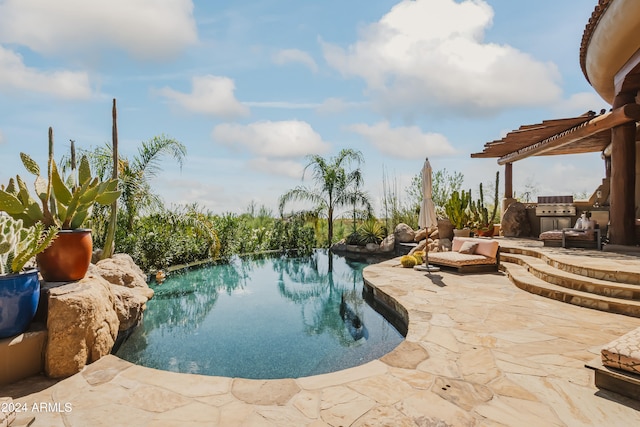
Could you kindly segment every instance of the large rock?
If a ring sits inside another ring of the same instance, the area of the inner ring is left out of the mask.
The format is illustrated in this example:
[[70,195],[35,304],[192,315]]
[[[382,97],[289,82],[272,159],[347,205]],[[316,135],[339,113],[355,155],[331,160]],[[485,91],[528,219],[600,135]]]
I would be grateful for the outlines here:
[[399,223],[395,228],[394,233],[396,237],[396,241],[402,243],[407,243],[414,242],[415,236],[415,231],[408,225],[404,223]]
[[519,202],[515,202],[508,207],[503,216],[501,223],[502,234],[506,237],[528,237],[531,231],[531,227],[526,212],[525,205]]
[[153,290],[147,286],[146,276],[142,270],[136,265],[128,254],[116,254],[111,258],[99,261],[96,265],[97,270],[96,272],[110,283],[131,288],[138,288],[148,298],[153,297]]
[[109,283],[109,287],[114,297],[114,307],[116,311],[119,322],[119,331],[125,331],[136,325],[141,321],[143,312],[146,308],[146,303],[148,299],[140,288],[129,288]]
[[45,371],[49,377],[58,378],[70,376],[80,371],[86,364],[91,363],[110,353],[118,333],[120,323],[115,308],[115,298],[107,281],[96,275],[88,274],[83,280],[48,289],[47,347],[45,354]]
[[395,247],[395,236],[394,234],[390,234],[381,242],[380,247],[380,251],[383,253],[388,253],[394,251]]
[[425,228],[423,228],[415,232],[414,240],[415,242],[419,242],[422,240],[427,238],[428,230]]
[[452,224],[449,220],[450,219],[440,219],[442,220],[438,220],[438,238],[454,239],[453,238],[453,230],[454,228]]

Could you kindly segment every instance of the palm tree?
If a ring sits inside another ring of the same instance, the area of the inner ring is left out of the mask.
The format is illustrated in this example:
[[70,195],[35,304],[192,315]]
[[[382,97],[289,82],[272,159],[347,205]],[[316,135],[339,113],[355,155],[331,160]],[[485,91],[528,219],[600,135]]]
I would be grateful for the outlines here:
[[[359,189],[362,182],[362,174],[359,166],[364,162],[362,152],[351,149],[342,149],[338,155],[327,160],[319,155],[307,155],[308,163],[303,171],[312,168],[314,181],[316,185],[312,188],[300,186],[290,190],[280,197],[279,204],[280,213],[282,216],[287,202],[294,201],[309,201],[313,203],[318,211],[326,215],[328,222],[328,245],[332,245],[333,235],[333,221],[336,208],[353,204],[361,204],[370,208],[370,203],[366,194]],[[352,162],[357,165],[356,169],[349,171],[345,170],[345,166],[349,166]]]
[[[123,207],[127,231],[132,231],[135,218],[141,210],[161,209],[163,205],[159,196],[153,192],[150,182],[161,171],[160,162],[161,158],[166,155],[171,157],[177,161],[181,168],[186,154],[186,146],[175,139],[160,135],[147,141],[143,141],[138,149],[138,154],[131,159],[120,158],[118,163],[119,189],[123,192],[120,198],[121,206]],[[111,176],[112,165],[110,160],[112,156],[111,147],[105,144],[88,153],[96,174],[102,178]]]

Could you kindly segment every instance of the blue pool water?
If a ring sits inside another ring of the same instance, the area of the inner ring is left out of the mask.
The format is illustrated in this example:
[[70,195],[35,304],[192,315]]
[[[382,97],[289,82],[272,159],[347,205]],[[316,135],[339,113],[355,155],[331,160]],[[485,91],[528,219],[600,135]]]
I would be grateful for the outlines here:
[[169,276],[163,284],[155,287],[156,295],[148,302],[143,322],[122,345],[116,354],[121,358],[140,365],[177,372],[260,379],[293,378],[329,372],[359,365],[378,358],[392,350],[403,340],[403,336],[362,298],[362,270],[367,264],[332,255],[334,272],[328,272],[328,256],[326,251],[316,251],[312,256],[301,258],[274,257],[257,259],[238,258],[229,264],[205,267]]

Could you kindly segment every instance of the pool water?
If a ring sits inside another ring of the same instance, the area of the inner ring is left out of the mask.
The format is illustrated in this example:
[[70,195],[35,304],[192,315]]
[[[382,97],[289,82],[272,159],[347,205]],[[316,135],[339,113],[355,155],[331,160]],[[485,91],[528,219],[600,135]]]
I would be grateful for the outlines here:
[[139,365],[176,372],[259,379],[294,378],[330,372],[359,365],[378,358],[391,351],[403,340],[403,336],[362,298],[362,270],[367,264],[331,254],[333,271],[329,272],[329,256],[326,251],[319,250],[309,257],[236,258],[229,264],[208,266],[169,276],[163,284],[154,286],[155,296],[147,304],[143,322],[118,349],[117,356]]

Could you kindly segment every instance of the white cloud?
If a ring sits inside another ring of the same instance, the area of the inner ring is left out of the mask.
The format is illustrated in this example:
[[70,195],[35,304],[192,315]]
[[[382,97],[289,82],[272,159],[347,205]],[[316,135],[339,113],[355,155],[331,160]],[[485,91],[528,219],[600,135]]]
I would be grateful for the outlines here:
[[582,92],[571,95],[568,99],[560,101],[553,106],[553,111],[560,116],[577,116],[591,110],[599,114],[601,109],[609,109],[609,105],[598,95],[594,92]]
[[353,108],[362,107],[366,103],[358,102],[350,102],[340,98],[328,98],[321,104],[317,107],[316,112],[323,114],[331,114],[340,113],[348,109]]
[[157,91],[160,95],[165,97],[174,102],[187,111],[227,118],[245,116],[249,114],[249,109],[237,100],[234,95],[235,85],[232,79],[219,76],[208,75],[204,76],[196,76],[192,78],[192,89],[191,93],[186,94],[167,87],[162,88]]
[[291,160],[273,160],[263,157],[251,159],[248,163],[249,167],[254,170],[273,175],[279,175],[298,179],[302,179],[304,167],[300,164]]
[[318,67],[316,63],[312,57],[306,52],[296,49],[284,49],[275,53],[272,57],[273,63],[280,65],[284,65],[290,63],[299,63],[305,66],[314,72],[318,72]]
[[6,140],[4,136],[4,135],[0,129],[0,145],[4,144]]
[[516,106],[546,105],[559,99],[561,93],[558,70],[554,64],[537,61],[529,55],[509,46],[483,42],[484,31],[492,25],[493,9],[484,0],[467,0],[460,2],[452,0],[403,0],[389,11],[379,22],[371,24],[361,32],[359,40],[345,49],[321,41],[326,61],[345,76],[361,77],[367,83],[368,91],[380,109],[388,113],[408,114],[429,113],[445,108],[469,115],[485,115]]
[[416,126],[391,128],[388,122],[384,121],[371,126],[366,124],[355,124],[348,127],[348,129],[363,136],[375,147],[382,153],[395,158],[410,159],[454,154],[455,150],[444,135],[436,133],[424,133],[421,129]]
[[250,107],[267,108],[290,109],[314,109],[320,107],[321,104],[315,103],[305,103],[282,101],[250,101],[246,102],[243,102],[243,104]]
[[20,44],[42,54],[89,52],[102,48],[116,48],[124,50],[137,59],[163,60],[174,57],[187,46],[197,42],[197,34],[195,21],[193,17],[193,4],[191,0],[121,0],[97,1],[61,0],[6,0],[0,3],[0,42]]
[[0,44],[0,92],[8,93],[17,92],[21,90],[42,93],[65,99],[86,99],[91,97],[92,93],[88,74],[84,72],[63,70],[57,71],[45,71],[25,66],[21,56],[15,52],[4,48]]
[[303,121],[293,120],[289,121],[262,121],[251,123],[247,125],[231,124],[220,124],[213,129],[212,136],[215,142],[240,149],[247,149],[252,153],[260,157],[294,158],[310,154],[317,154],[326,152],[330,147],[309,124]]

